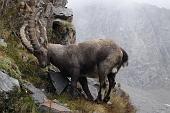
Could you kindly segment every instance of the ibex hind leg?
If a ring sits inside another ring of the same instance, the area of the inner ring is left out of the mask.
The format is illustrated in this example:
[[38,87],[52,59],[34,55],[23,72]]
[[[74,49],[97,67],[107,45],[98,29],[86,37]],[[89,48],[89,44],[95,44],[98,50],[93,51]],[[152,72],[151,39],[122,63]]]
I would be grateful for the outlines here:
[[79,73],[80,75],[79,70],[80,69],[72,69],[71,73],[72,71],[71,76],[71,87],[70,92],[72,99],[74,99],[78,97],[79,97],[77,89],[77,83],[79,79]]
[[101,103],[103,100],[105,96],[107,90],[107,86],[106,81],[107,83],[106,79],[107,81],[107,75],[109,71],[109,69],[108,62],[106,61],[103,62],[98,65],[98,71],[99,79],[100,87],[96,101],[99,103]]
[[[109,101],[110,97],[110,93],[112,88],[115,83],[115,82],[114,78],[116,74],[118,71],[117,65],[118,65],[120,61],[120,57],[118,53],[114,53],[112,54],[111,54],[102,62],[98,65],[99,76],[99,80],[100,84],[101,84],[100,89],[98,94],[102,101]],[[106,83],[107,78],[108,78],[109,83],[109,87],[107,90],[107,85],[105,85]]]
[[103,101],[107,103],[110,99],[110,95],[112,88],[114,88],[116,84],[115,79],[116,73],[110,73],[107,75],[109,83],[109,88],[107,93],[106,96],[105,96]]

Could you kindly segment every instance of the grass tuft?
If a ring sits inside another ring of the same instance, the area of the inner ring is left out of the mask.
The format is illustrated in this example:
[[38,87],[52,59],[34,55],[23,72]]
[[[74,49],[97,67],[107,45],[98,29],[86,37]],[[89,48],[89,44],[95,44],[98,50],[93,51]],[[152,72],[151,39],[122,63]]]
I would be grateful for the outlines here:
[[98,104],[94,102],[88,101],[87,100],[83,98],[72,100],[70,100],[69,96],[67,94],[63,94],[60,96],[55,95],[51,95],[50,99],[55,99],[59,100],[59,102],[64,104],[66,103],[68,108],[69,107],[72,110],[76,112],[77,110],[78,112],[76,113],[136,113],[136,109],[134,107],[130,102],[129,96],[125,95],[121,97],[117,95],[113,92],[111,95],[111,100],[109,101],[113,104],[108,104],[102,103],[104,104]]
[[12,59],[8,57],[1,57],[0,60],[0,67],[1,71],[5,71],[6,72],[11,76],[15,78],[20,79],[21,75],[21,73],[18,67]]

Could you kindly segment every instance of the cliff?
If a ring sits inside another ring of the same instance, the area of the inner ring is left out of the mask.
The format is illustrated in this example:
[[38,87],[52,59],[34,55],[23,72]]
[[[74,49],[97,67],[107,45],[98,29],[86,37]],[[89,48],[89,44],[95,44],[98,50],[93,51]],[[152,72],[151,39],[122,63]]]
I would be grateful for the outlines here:
[[[83,113],[81,112],[89,113],[93,112],[102,113],[131,113],[135,112],[135,110],[131,103],[127,94],[119,88],[116,91],[116,93],[112,92],[112,97],[110,103],[106,104],[95,104],[97,103],[87,101],[83,97],[79,99],[75,100],[70,100],[69,96],[67,92],[60,95],[56,94],[54,86],[52,86],[48,73],[48,69],[41,69],[38,65],[37,59],[26,50],[21,43],[19,34],[19,30],[22,25],[24,21],[22,13],[19,13],[19,9],[22,12],[20,6],[21,7],[20,1],[6,0],[2,0],[0,3],[1,10],[0,8],[1,15],[0,20],[0,85],[0,112],[9,113],[39,113],[50,111],[48,112],[64,112]],[[48,34],[50,42],[60,43],[66,40],[56,41],[57,36],[54,34],[63,34],[57,30],[60,27],[62,32],[69,28],[70,30],[66,36],[70,36],[69,33],[73,32],[73,36],[75,39],[75,30],[72,23],[73,15],[71,10],[68,10],[65,6],[67,2],[66,0],[53,0],[53,3],[46,4],[50,1],[46,0],[42,1],[40,0],[38,5],[40,9],[44,7],[44,3],[47,7],[43,10],[44,14],[42,18],[46,26],[48,26]],[[58,26],[58,22],[65,26],[63,26]]]

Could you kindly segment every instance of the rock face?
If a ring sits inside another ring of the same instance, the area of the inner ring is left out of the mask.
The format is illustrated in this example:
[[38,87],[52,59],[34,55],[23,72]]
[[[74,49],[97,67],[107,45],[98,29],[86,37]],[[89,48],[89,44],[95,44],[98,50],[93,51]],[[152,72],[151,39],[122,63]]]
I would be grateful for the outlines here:
[[16,89],[14,88],[19,88],[20,86],[18,80],[13,78],[6,74],[1,71],[0,72],[0,92],[8,92],[13,91]]
[[56,72],[50,71],[49,74],[51,81],[56,90],[56,93],[59,95],[63,92],[66,87],[68,87],[69,83],[69,80],[61,74],[58,72]]
[[52,113],[71,113],[71,110],[63,106],[58,103],[54,103],[53,101],[47,100],[49,101],[45,101],[42,105],[41,103],[41,107],[40,112],[43,113],[47,113],[49,111]]
[[[73,23],[72,24],[73,18],[73,14],[72,10],[66,7],[65,6],[67,2],[67,0],[64,0],[48,1],[42,0],[44,1],[37,1],[36,4],[36,11],[37,9],[38,13],[36,13],[36,20],[39,20],[41,24],[45,27],[46,27],[47,31],[49,31],[48,34],[48,41],[51,43],[64,44],[64,45],[68,44],[72,44],[75,43],[76,39],[76,32]],[[29,4],[29,0],[28,1],[20,3],[20,12],[23,17],[25,21],[28,21],[28,17],[29,15],[27,12],[30,8],[28,4]],[[46,43],[43,38],[41,39],[39,39],[42,44]],[[41,35],[37,33],[37,37]],[[46,39],[45,40],[46,42]]]
[[6,74],[1,71],[0,72],[0,111],[1,113],[13,111],[13,107],[12,105],[13,99],[14,101],[17,97],[16,98],[18,90],[20,87],[18,80],[15,79]]
[[44,92],[34,86],[30,83],[25,83],[24,82],[23,87],[29,91],[30,93],[31,91],[31,94],[35,102],[35,103],[39,104],[39,112],[44,113],[46,113],[50,111],[50,113],[71,113],[71,110],[65,107],[58,102],[52,101],[54,100],[49,100],[45,94],[44,93]]
[[72,10],[64,7],[56,7],[58,8],[53,8],[53,15],[55,19],[58,18],[71,22],[72,22],[73,14]]
[[71,44],[75,43],[76,39],[76,31],[74,25],[72,23],[73,17],[73,13],[70,9],[63,7],[56,7],[58,8],[53,8],[53,16],[54,18],[52,26],[52,40],[50,40],[54,43],[65,45],[67,44]]
[[52,30],[53,28],[52,33],[52,39],[50,40],[52,43],[63,44],[61,45],[74,44],[76,41],[76,32],[74,26],[71,22],[64,20],[61,19],[57,19],[53,21]]
[[73,17],[73,13],[71,9],[65,7],[66,3],[67,3],[66,0],[62,1],[60,1],[51,3],[47,3],[46,6],[44,13],[44,20],[47,26],[50,27],[52,26],[52,36],[50,40],[51,43],[64,44],[62,45],[71,44],[75,43],[76,39],[76,33],[73,23],[72,25]]
[[46,101],[47,99],[46,95],[39,89],[34,86],[30,83],[24,83],[23,86],[25,88],[31,92],[33,94],[31,94],[35,102],[36,103],[40,104]]

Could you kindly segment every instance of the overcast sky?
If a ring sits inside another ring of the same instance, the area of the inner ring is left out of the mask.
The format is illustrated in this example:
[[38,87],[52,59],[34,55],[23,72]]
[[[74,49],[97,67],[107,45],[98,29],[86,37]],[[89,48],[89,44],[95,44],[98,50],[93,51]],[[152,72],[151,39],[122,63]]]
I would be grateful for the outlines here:
[[[95,4],[95,2],[101,2],[108,3],[117,1],[121,1],[119,0],[68,0],[68,7],[73,8],[74,10],[74,8],[79,6],[80,7],[84,5],[93,4]],[[130,2],[135,2],[133,1],[137,2],[142,3],[147,3],[161,7],[167,8],[170,9],[170,0],[120,0],[123,2],[127,2],[125,3]]]

